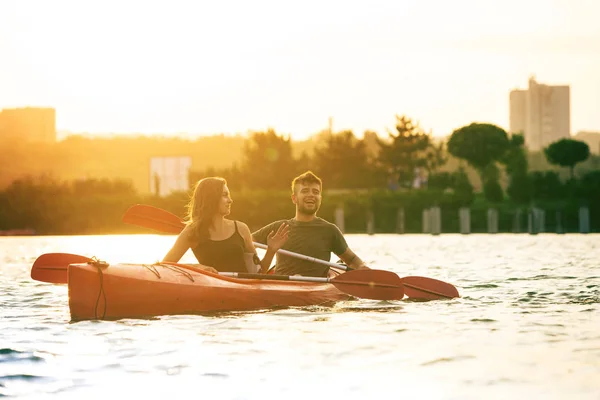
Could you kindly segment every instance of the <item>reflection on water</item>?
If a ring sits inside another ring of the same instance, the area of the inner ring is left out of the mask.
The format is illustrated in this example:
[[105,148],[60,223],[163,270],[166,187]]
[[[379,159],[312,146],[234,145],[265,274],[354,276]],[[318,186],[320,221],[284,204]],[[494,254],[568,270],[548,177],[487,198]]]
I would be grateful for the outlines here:
[[[369,265],[398,272],[401,276],[422,275],[455,283],[463,297],[458,300],[429,302],[357,300],[341,303],[332,308],[313,307],[195,316],[169,316],[135,320],[70,322],[66,287],[31,281],[28,273],[35,258],[43,253],[62,252],[93,256],[112,262],[153,262],[161,259],[173,242],[175,236],[133,235],[129,236],[101,236],[0,238],[0,395],[33,396],[56,394],[69,398],[136,395],[152,398],[171,396],[226,398],[294,398],[317,397],[372,398],[376,396],[439,399],[470,399],[491,398],[598,399],[600,391],[600,318],[598,313],[600,300],[599,235],[440,235],[348,235],[349,244]],[[193,255],[187,253],[183,262],[194,262]]]

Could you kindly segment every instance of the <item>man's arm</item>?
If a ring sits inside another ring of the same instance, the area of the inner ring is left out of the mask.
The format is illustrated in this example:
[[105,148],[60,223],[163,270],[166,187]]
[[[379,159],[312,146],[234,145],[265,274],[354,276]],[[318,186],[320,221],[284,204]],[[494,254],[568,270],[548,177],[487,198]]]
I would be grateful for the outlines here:
[[[260,271],[267,272],[276,253],[287,240],[289,227],[285,224],[280,224],[277,232],[271,231],[267,238],[266,242],[268,246],[266,250],[267,250],[262,260],[258,259],[260,263]],[[246,252],[257,254],[253,242],[253,237],[248,227],[245,223],[240,222],[240,232],[245,242],[246,248]]]
[[275,228],[273,223],[267,225],[252,233],[252,240],[259,243],[263,244],[267,244],[267,240],[268,234]]
[[333,245],[332,252],[336,254],[349,268],[356,269],[369,269],[361,259],[349,248],[347,243],[343,235],[337,226],[333,224],[330,225],[333,227]]
[[353,269],[369,269],[361,259],[348,247],[341,255],[339,255],[340,259],[349,267]]

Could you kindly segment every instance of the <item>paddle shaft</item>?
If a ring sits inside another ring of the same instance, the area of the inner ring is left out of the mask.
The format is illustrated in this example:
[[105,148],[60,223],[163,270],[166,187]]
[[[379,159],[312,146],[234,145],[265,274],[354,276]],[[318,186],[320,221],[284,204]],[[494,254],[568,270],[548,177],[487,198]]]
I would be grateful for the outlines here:
[[399,285],[389,284],[379,282],[351,281],[340,281],[336,280],[336,277],[331,278],[319,277],[298,276],[278,275],[271,275],[247,273],[225,272],[219,272],[219,275],[231,277],[235,278],[248,279],[273,280],[319,283],[329,283],[342,284],[374,286],[378,287],[395,288],[399,288]]
[[289,281],[309,282],[318,283],[329,283],[331,282],[330,278],[320,277],[291,276],[283,275],[272,275],[258,274],[248,273],[226,272],[219,272],[219,275],[231,277],[235,278],[248,279],[276,280]]
[[[318,263],[342,270],[350,270],[347,266],[323,260],[313,257],[296,253],[282,249],[278,249],[277,253],[313,262]],[[257,242],[253,242],[255,247],[267,250],[268,246]]]

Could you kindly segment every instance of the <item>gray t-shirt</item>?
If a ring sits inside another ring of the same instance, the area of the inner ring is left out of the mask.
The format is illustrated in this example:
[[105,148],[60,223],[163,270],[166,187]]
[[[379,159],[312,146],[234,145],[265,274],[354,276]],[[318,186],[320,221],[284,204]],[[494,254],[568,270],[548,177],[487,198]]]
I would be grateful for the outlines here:
[[[280,225],[286,221],[289,225],[289,237],[282,249],[323,260],[329,261],[332,252],[339,256],[347,250],[348,246],[346,240],[337,226],[319,217],[315,217],[311,222],[301,222],[294,219],[277,221],[270,224],[253,233],[253,241],[267,245],[267,237],[271,231],[276,232]],[[275,273],[283,275],[296,275],[323,277],[328,275],[329,266],[277,253]]]

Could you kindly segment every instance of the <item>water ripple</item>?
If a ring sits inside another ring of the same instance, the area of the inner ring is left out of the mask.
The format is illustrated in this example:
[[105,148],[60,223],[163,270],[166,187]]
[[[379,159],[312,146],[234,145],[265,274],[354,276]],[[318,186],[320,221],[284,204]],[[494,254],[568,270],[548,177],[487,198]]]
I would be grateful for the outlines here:
[[328,307],[305,307],[247,312],[234,312],[105,321],[70,322],[67,286],[32,281],[28,276],[32,261],[44,252],[68,252],[87,255],[97,254],[110,261],[151,262],[161,257],[172,244],[173,237],[157,235],[0,238],[0,396],[40,398],[55,395],[71,398],[138,397],[189,397],[189,393],[219,393],[219,398],[263,398],[267,399],[315,397],[375,398],[397,393],[435,399],[479,399],[484,392],[487,398],[597,399],[600,388],[600,337],[597,330],[600,325],[600,248],[598,235],[499,235],[347,235],[350,246],[372,265],[395,271],[401,276],[420,275],[455,283],[462,295],[459,299],[432,302],[355,300]]

